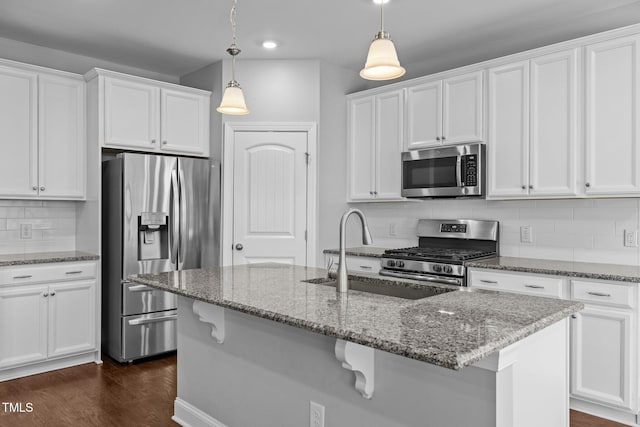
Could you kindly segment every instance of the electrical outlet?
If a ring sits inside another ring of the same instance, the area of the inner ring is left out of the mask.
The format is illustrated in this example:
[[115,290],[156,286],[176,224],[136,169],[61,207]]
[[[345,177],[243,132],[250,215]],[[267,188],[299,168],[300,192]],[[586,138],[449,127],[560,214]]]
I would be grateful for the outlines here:
[[395,237],[397,236],[397,232],[396,227],[397,229],[397,224],[395,223],[390,223],[389,226],[389,236],[391,237]]
[[20,224],[20,238],[23,239],[31,239],[32,237],[32,224],[26,223],[22,223],[24,224]]
[[310,412],[309,427],[324,427],[325,408],[324,406],[310,400]]
[[625,230],[624,233],[624,246],[627,247],[638,247],[638,231],[636,230]]
[[531,226],[521,226],[520,229],[520,239],[521,243],[533,243],[533,239],[532,228]]

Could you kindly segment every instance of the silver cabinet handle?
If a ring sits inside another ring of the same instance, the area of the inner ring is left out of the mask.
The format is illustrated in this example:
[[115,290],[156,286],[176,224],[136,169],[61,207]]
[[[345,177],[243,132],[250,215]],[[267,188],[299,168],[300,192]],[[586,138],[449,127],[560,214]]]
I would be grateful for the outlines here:
[[140,325],[144,325],[152,323],[156,323],[160,322],[176,320],[177,319],[177,315],[169,315],[171,316],[166,316],[162,317],[147,319],[136,319],[130,320],[129,319],[128,324],[132,326]]
[[13,279],[25,279],[30,278],[33,276],[31,275],[21,275],[19,276],[14,276]]
[[362,265],[358,266],[363,269],[372,269],[372,267],[370,266]]
[[155,138],[154,140],[153,138],[151,141],[151,144],[155,144],[156,142]]
[[585,186],[588,188],[590,187],[590,183],[588,182],[584,184],[586,185]]
[[399,273],[391,271],[380,270],[379,275],[385,276],[403,278],[420,280],[429,282],[449,284],[453,285],[462,286],[462,279],[448,279],[437,276],[414,273]]
[[528,288],[537,289],[545,289],[545,287],[540,285],[535,285],[525,284],[524,286]]
[[480,282],[490,284],[496,284],[499,282],[491,280],[487,280],[481,279]]
[[80,274],[84,272],[81,270],[77,271],[70,271],[65,273],[65,274],[69,275]]
[[602,293],[598,292],[588,292],[589,295],[601,297],[611,297],[611,294]]
[[162,143],[163,145],[167,145],[167,141],[165,139]]
[[243,245],[239,243],[235,245],[235,249],[239,251],[242,251],[243,249]]
[[128,290],[131,292],[142,292],[153,291],[157,289],[144,285],[136,285],[128,287]]
[[40,189],[40,191],[45,191],[45,187],[43,186],[41,186]]

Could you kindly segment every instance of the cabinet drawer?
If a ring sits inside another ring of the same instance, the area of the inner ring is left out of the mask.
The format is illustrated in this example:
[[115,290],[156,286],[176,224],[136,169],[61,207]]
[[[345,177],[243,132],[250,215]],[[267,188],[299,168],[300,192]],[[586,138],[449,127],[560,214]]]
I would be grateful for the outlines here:
[[635,289],[638,284],[630,284],[599,282],[595,282],[579,280],[571,280],[571,299],[590,303],[630,308],[635,307]]
[[96,262],[74,262],[69,263],[43,264],[4,268],[0,269],[0,285],[12,285],[24,283],[31,283],[74,280],[92,278],[96,276]]
[[[353,256],[346,256],[347,265],[347,269],[349,273],[360,272],[378,273],[381,267],[381,262],[380,258]],[[327,255],[327,266],[331,265],[330,269],[336,272],[339,262],[339,256],[334,254],[330,255]]]
[[549,277],[534,275],[503,273],[481,270],[470,270],[470,277],[469,286],[486,289],[527,294],[548,297],[565,298],[565,280],[557,277]]

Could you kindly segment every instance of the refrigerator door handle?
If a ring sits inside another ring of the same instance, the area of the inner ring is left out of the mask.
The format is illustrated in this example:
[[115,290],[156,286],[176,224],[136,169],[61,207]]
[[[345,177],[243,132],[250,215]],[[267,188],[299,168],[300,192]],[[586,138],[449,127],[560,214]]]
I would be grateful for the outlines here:
[[178,270],[183,270],[186,246],[186,239],[188,235],[186,228],[187,211],[186,213],[186,195],[185,180],[184,171],[179,163],[179,169],[180,199],[179,203],[180,209],[179,219],[180,239],[181,239],[178,258],[177,260]]
[[179,199],[178,177],[176,169],[171,172],[171,199],[172,203],[171,208],[171,222],[172,224],[170,233],[171,247],[170,259],[172,264],[177,265],[178,263],[178,248],[179,226],[180,228],[179,219],[180,214],[179,209],[180,204]]

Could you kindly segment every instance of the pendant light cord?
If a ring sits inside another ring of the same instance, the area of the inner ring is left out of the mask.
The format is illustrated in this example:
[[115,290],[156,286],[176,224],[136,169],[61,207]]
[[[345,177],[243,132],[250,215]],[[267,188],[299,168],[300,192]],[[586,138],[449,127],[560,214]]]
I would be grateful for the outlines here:
[[230,14],[230,20],[232,31],[232,43],[230,48],[234,53],[230,53],[232,57],[232,81],[235,82],[235,62],[237,53],[239,53],[236,43],[237,40],[236,35],[236,14],[237,0],[233,0],[231,9]]
[[384,32],[384,15],[383,10],[384,0],[381,0],[380,3],[380,9],[381,7],[380,13],[381,31],[382,32]]

